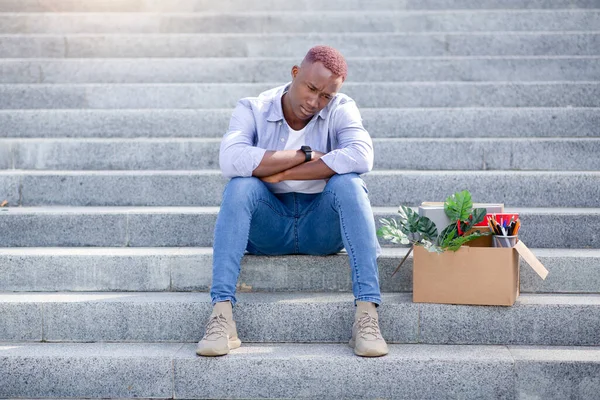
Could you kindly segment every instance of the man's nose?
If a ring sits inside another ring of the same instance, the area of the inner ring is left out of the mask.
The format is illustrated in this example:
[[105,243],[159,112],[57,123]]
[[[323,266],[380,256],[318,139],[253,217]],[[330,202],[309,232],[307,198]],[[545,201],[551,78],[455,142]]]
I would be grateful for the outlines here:
[[314,109],[318,107],[318,95],[314,95],[309,96],[307,103],[310,107]]

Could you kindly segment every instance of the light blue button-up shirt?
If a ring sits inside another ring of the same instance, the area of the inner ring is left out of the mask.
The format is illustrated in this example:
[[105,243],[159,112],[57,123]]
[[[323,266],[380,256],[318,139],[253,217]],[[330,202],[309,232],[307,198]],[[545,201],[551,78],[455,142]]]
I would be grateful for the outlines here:
[[[252,172],[257,168],[267,150],[275,151],[284,149],[288,138],[289,128],[283,114],[281,99],[291,83],[263,92],[257,97],[248,97],[239,101],[232,115],[228,130],[221,143],[219,160],[222,173],[227,178],[252,176]],[[371,137],[362,125],[362,119],[354,101],[344,94],[338,93],[325,108],[312,118],[306,127],[306,144],[314,150],[326,153],[321,159],[334,171],[338,174],[354,172],[359,174],[369,172],[373,166],[373,147]]]

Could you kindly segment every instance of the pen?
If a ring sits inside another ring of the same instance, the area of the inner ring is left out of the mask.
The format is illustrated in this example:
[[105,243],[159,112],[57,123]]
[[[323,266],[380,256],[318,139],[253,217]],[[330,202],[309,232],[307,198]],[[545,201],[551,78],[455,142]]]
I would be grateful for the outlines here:
[[515,224],[514,233],[512,234],[517,235],[520,228],[520,219],[517,219]]

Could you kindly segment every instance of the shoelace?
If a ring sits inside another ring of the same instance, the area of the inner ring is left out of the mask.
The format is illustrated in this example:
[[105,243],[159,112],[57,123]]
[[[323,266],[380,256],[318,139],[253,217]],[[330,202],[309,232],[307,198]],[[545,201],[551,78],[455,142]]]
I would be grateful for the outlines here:
[[[227,337],[227,319],[221,314],[211,317],[206,327],[206,332],[203,339],[215,340],[221,337]],[[210,336],[215,336],[211,339]]]
[[366,340],[377,340],[382,338],[378,324],[378,320],[370,315],[365,311],[358,320],[358,334]]

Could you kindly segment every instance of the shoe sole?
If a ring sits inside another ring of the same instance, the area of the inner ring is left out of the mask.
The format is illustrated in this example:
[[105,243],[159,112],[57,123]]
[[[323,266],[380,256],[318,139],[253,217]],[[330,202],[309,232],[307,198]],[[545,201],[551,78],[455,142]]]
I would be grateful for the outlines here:
[[239,348],[241,345],[241,340],[238,338],[234,339],[230,339],[228,343],[228,349],[221,349],[207,348],[200,350],[196,350],[196,354],[200,356],[216,357],[226,355],[230,352],[230,350]]
[[362,352],[358,351],[355,347],[355,341],[351,339],[349,343],[348,343],[351,348],[353,348],[355,354],[362,357],[380,357],[388,354],[389,350],[383,353],[374,351],[370,352]]

